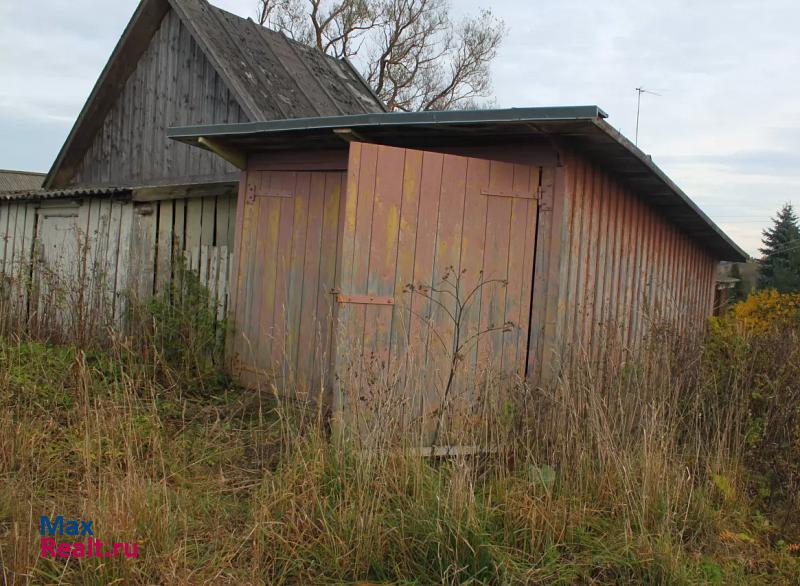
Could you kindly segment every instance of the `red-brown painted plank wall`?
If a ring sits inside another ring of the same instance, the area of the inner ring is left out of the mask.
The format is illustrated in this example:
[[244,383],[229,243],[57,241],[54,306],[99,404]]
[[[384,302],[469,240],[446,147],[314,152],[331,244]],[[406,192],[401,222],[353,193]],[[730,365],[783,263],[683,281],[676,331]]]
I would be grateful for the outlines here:
[[[553,206],[549,220],[553,233],[544,244],[552,247],[544,264],[537,256],[536,281],[547,280],[547,288],[542,287],[544,308],[534,318],[543,320],[544,332],[532,358],[533,374],[544,379],[553,374],[568,356],[589,356],[595,359],[611,337],[625,348],[636,348],[654,321],[666,322],[684,330],[701,329],[713,306],[715,259],[700,242],[690,237],[646,200],[646,194],[637,194],[602,166],[579,154],[569,152],[563,158],[563,165],[555,169]],[[539,271],[546,268],[546,276]]]

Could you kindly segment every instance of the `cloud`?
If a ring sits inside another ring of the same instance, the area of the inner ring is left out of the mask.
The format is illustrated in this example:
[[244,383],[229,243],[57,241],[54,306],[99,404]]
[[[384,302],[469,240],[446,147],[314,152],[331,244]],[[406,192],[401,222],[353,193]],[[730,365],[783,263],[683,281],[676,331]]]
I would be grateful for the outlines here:
[[[636,120],[636,86],[657,90],[662,96],[643,95],[639,143],[689,195],[751,253],[757,248],[763,226],[785,201],[800,198],[798,145],[800,141],[800,110],[796,106],[800,88],[800,35],[795,34],[800,8],[794,0],[712,0],[651,3],[638,0],[593,3],[577,0],[460,0],[452,5],[457,17],[489,5],[511,30],[492,69],[497,104],[501,107],[547,105],[598,104],[611,114],[609,121],[633,139]],[[51,162],[90,91],[137,4],[137,0],[37,0],[8,2],[0,3],[0,167],[45,168]],[[244,16],[254,15],[256,0],[211,0],[223,8]]]
[[788,149],[786,150],[763,150],[741,151],[729,153],[698,155],[675,155],[662,157],[660,161],[673,165],[687,167],[706,168],[710,167],[730,175],[758,176],[761,181],[769,181],[776,178],[790,177],[800,181],[800,152]]

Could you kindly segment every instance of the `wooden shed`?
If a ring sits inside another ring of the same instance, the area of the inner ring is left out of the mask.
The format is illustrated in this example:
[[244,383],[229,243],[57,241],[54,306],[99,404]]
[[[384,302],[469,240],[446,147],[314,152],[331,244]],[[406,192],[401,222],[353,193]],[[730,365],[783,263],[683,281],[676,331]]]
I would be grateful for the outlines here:
[[[235,372],[252,385],[281,378],[313,393],[336,389],[335,403],[365,399],[366,376],[387,381],[387,389],[423,379],[423,409],[436,409],[442,400],[440,380],[449,372],[455,338],[458,349],[462,374],[484,370],[544,382],[558,372],[568,355],[595,354],[610,335],[631,348],[641,340],[651,320],[664,319],[682,328],[701,328],[713,306],[716,264],[721,260],[743,260],[746,255],[644,154],[605,121],[605,115],[597,106],[447,112],[394,113],[171,129],[172,139],[202,147],[213,140],[227,154],[247,161],[239,187],[235,252],[231,286],[233,331],[229,353]],[[453,325],[453,316],[459,317],[460,332]]]
[[[108,295],[99,296],[93,310],[105,311],[118,322],[127,290],[146,296],[170,283],[173,261],[182,255],[218,298],[224,312],[234,228],[233,223],[239,168],[211,154],[167,139],[165,129],[176,125],[233,123],[279,119],[381,112],[383,107],[349,61],[336,59],[201,0],[142,0],[106,65],[46,178],[36,177],[37,183],[7,185],[0,179],[0,281],[14,285],[21,310],[36,312],[35,303],[26,298],[25,277],[34,258],[49,272],[57,272],[64,281],[77,282],[81,275],[102,273]],[[99,288],[96,277],[88,285]]]

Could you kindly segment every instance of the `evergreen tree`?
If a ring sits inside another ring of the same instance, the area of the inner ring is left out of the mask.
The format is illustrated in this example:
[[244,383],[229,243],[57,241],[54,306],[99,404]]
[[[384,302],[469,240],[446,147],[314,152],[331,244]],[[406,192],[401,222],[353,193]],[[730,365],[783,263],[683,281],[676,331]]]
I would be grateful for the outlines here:
[[773,226],[763,231],[763,241],[764,247],[759,250],[763,256],[760,262],[759,289],[769,288],[784,292],[800,291],[800,226],[792,205],[787,203],[778,213],[777,217],[773,219]]

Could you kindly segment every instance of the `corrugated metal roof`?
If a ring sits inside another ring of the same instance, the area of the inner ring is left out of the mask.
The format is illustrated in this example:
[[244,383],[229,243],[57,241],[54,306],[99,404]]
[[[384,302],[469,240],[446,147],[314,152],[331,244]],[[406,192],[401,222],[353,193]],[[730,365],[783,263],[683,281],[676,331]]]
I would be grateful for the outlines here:
[[0,169],[0,192],[7,192],[12,191],[37,189],[41,187],[45,177],[44,173],[22,171],[4,170]]
[[0,200],[29,201],[33,200],[56,199],[68,199],[80,197],[109,196],[117,195],[122,196],[127,196],[132,191],[128,188],[113,187],[79,188],[72,189],[54,190],[37,189],[33,190],[22,190],[0,193]]
[[439,112],[391,113],[325,117],[225,125],[173,128],[166,131],[170,138],[196,145],[199,137],[211,137],[229,147],[247,152],[289,149],[326,149],[342,147],[342,138],[333,131],[346,128],[353,130],[353,138],[389,145],[417,148],[427,148],[522,143],[536,137],[556,138],[573,146],[620,176],[638,193],[668,218],[717,254],[720,259],[742,261],[748,257],[649,157],[604,120],[606,114],[597,106],[533,108]]

